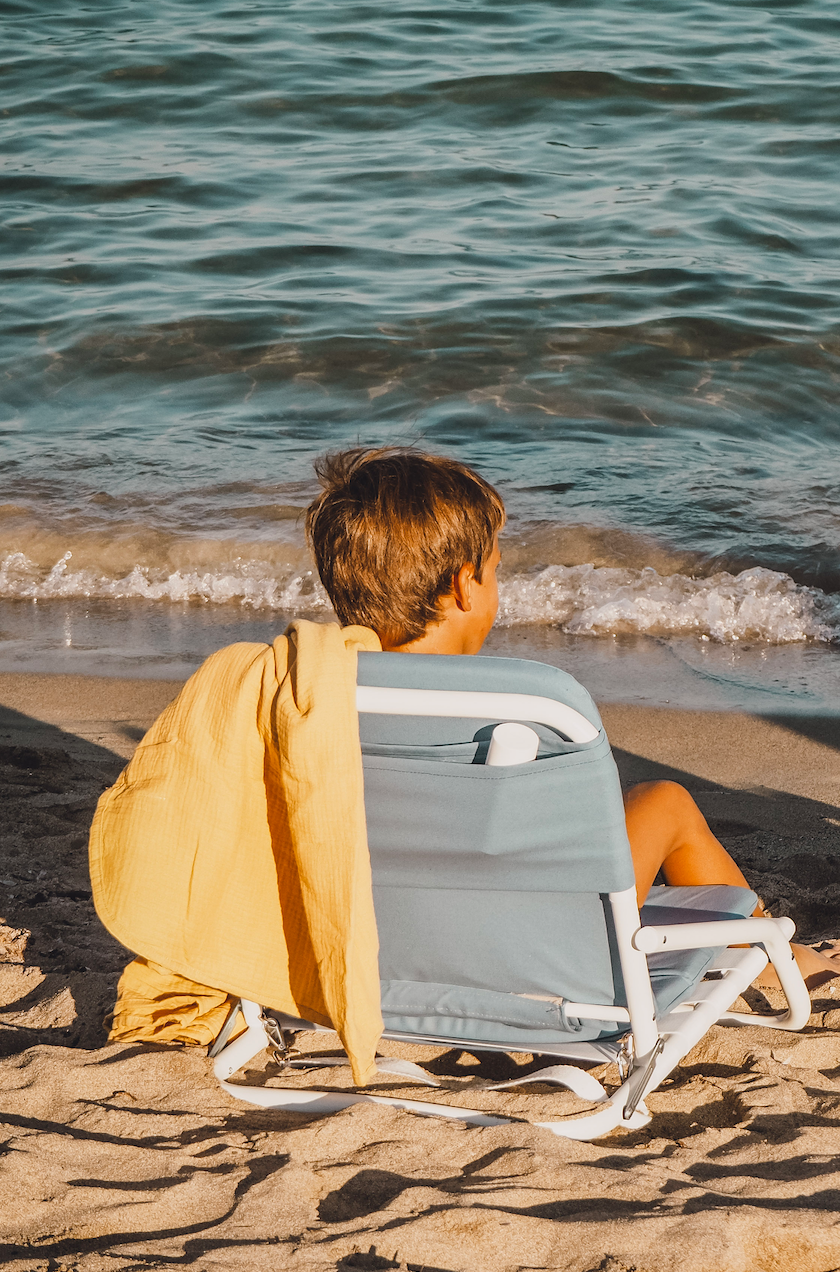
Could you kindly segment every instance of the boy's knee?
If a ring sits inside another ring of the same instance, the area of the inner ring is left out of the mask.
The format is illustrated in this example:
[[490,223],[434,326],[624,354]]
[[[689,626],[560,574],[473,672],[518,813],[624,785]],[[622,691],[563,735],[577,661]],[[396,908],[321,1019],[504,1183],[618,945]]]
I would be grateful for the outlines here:
[[631,789],[628,796],[628,802],[634,802],[638,799],[643,799],[647,802],[655,803],[658,807],[671,809],[675,811],[696,807],[693,799],[685,787],[673,781],[661,779],[638,784]]

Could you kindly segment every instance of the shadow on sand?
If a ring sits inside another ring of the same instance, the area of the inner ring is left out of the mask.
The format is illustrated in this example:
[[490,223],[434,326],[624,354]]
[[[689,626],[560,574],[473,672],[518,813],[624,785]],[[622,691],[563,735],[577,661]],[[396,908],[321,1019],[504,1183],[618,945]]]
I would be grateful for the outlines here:
[[[787,914],[796,921],[799,940],[815,941],[840,935],[840,811],[835,805],[791,793],[764,788],[743,791],[695,775],[690,772],[615,748],[614,753],[624,787],[650,780],[672,780],[685,786],[696,800],[717,837],[722,841],[774,914]],[[773,722],[793,731],[801,722],[805,735],[821,741],[833,738],[831,745],[840,747],[838,721],[815,721],[813,733],[806,731],[807,723],[791,717],[778,717]]]
[[22,967],[18,962],[20,942],[4,954],[4,942],[0,948],[0,1055],[9,1055],[38,1043],[87,1047],[101,1046],[106,1039],[102,1019],[113,1003],[116,980],[127,959],[126,952],[102,927],[93,910],[87,860],[88,833],[99,794],[114,781],[126,761],[110,750],[5,707],[0,707],[0,798],[3,804],[3,833],[0,842],[0,918],[6,926],[29,933]]

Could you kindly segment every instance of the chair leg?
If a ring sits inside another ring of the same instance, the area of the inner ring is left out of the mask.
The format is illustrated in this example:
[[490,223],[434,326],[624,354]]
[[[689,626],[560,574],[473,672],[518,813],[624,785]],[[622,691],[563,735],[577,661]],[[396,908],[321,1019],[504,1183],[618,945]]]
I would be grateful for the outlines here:
[[[287,1088],[242,1086],[226,1081],[232,1074],[271,1043],[261,1019],[263,1010],[256,1004],[244,1000],[237,1004],[246,1020],[247,1030],[215,1055],[214,1072],[223,1090],[235,1099],[260,1107],[303,1113],[330,1114],[358,1104],[376,1104],[425,1116],[435,1116],[481,1126],[503,1125],[519,1119],[496,1116],[473,1109],[401,1098],[346,1092],[325,1092]],[[566,1122],[540,1124],[558,1134],[564,1134],[564,1128],[569,1127],[570,1137],[588,1139],[606,1133],[622,1121],[622,1107],[611,1105],[593,1116]],[[413,1063],[387,1060],[382,1061],[382,1072],[399,1072],[403,1077],[417,1077],[409,1071],[416,1069]],[[598,1098],[595,1086],[603,1090],[589,1075],[575,1070],[580,1079],[589,1079],[592,1089],[586,1088],[588,1095]],[[641,1105],[630,1126],[644,1125],[646,1112]],[[557,1079],[562,1080],[559,1070],[567,1066],[557,1066]],[[573,1133],[579,1124],[581,1132]]]
[[[608,1099],[599,1101],[594,1078],[591,1086],[580,1087],[579,1093],[601,1105],[592,1113],[568,1119],[533,1123],[560,1137],[589,1142],[619,1128],[636,1131],[649,1123],[651,1115],[643,1101],[719,1019],[725,1020],[728,1007],[766,962],[764,951],[755,948],[731,951],[732,969],[724,969],[720,980],[704,983],[704,996],[683,1003],[659,1023],[657,1043],[644,1055],[637,1055],[625,1081]],[[358,1104],[366,1103],[483,1126],[493,1126],[520,1120],[455,1106],[401,1098],[349,1092],[329,1092],[273,1087],[248,1087],[230,1083],[226,1079],[270,1043],[258,1005],[244,1001],[240,1004],[248,1029],[215,1057],[214,1071],[223,1089],[232,1097],[261,1107],[311,1114],[330,1114]],[[555,1066],[555,1080],[563,1082],[562,1066]]]
[[[230,1076],[271,1043],[261,1019],[263,1010],[256,1004],[243,999],[238,1005],[245,1019],[247,1029],[240,1036],[219,1051],[214,1058],[214,1072],[223,1090],[233,1098],[259,1107],[319,1115],[337,1112],[357,1104],[376,1104],[425,1116],[434,1116],[481,1126],[503,1125],[518,1120],[461,1107],[400,1098],[347,1092],[324,1092],[289,1088],[241,1086],[227,1081]],[[559,1136],[579,1140],[590,1140],[606,1134],[621,1125],[629,1129],[639,1129],[651,1119],[641,1098],[629,1119],[624,1117],[624,1107],[631,1093],[638,1087],[637,1066],[622,1086],[598,1112],[578,1118],[535,1124]],[[592,1090],[586,1089],[586,1094],[598,1099],[593,1079]],[[567,1066],[557,1066],[557,1079],[563,1081],[559,1070]],[[590,1076],[575,1070],[583,1080]]]
[[229,1036],[231,1029],[231,1023],[236,1017],[237,1011],[241,1011],[246,1023],[246,1030],[232,1042],[217,1051],[218,1043],[213,1046],[214,1074],[223,1085],[225,1080],[270,1044],[270,1040],[267,1035],[261,1020],[262,1010],[257,1004],[241,999],[224,1026]]

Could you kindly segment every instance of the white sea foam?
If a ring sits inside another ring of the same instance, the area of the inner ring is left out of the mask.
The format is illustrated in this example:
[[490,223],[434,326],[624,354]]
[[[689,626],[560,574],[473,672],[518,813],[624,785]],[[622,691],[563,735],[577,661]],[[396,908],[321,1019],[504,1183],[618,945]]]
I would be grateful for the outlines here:
[[[652,568],[636,569],[591,565],[562,566],[553,564],[537,572],[516,573],[501,582],[499,625],[537,624],[555,626],[569,633],[597,635],[636,633],[659,635],[690,634],[720,642],[753,641],[770,644],[840,640],[840,602],[816,589],[797,585],[788,575],[757,567],[735,575],[724,572],[700,578],[681,573],[662,575]],[[314,572],[291,564],[285,571],[276,562],[237,559],[200,569],[136,566],[117,578],[91,567],[74,569],[72,553],[68,551],[50,568],[40,567],[22,552],[8,553],[0,562],[0,598],[42,600],[69,598],[122,599],[238,605],[256,610],[277,610],[289,614],[329,613],[329,602]]]
[[797,585],[788,575],[757,566],[734,575],[722,572],[701,579],[682,574],[660,575],[655,569],[600,568],[588,564],[569,567],[554,564],[531,576],[511,578],[502,583],[499,622],[507,626],[525,623],[551,623],[570,633],[602,635],[614,633],[691,634],[723,642],[749,640],[779,644],[811,640],[830,641],[840,637],[840,610],[834,600],[818,590]]
[[180,602],[200,601],[217,604],[234,603],[256,609],[272,609],[292,613],[311,613],[330,609],[329,602],[314,572],[310,570],[278,577],[276,569],[266,562],[237,560],[205,571],[176,569],[168,573],[160,569],[136,565],[123,577],[111,578],[91,568],[74,570],[71,565],[72,553],[68,551],[46,572],[21,552],[10,553],[0,563],[0,598],[43,600],[71,598],[107,599],[141,598],[145,600]]

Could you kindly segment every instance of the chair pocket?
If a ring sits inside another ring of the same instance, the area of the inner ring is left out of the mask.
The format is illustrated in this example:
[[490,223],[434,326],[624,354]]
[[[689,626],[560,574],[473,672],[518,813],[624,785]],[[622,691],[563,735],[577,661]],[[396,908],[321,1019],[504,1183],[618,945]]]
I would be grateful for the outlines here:
[[436,886],[608,892],[633,885],[633,877],[618,775],[605,738],[569,753],[504,769],[453,762],[364,756],[366,816],[374,877],[384,883],[434,878]]

